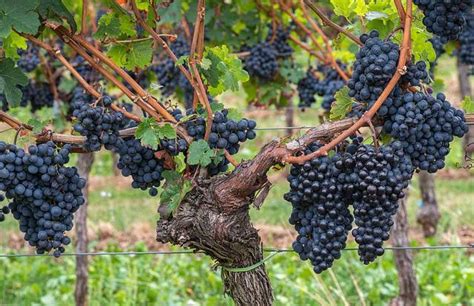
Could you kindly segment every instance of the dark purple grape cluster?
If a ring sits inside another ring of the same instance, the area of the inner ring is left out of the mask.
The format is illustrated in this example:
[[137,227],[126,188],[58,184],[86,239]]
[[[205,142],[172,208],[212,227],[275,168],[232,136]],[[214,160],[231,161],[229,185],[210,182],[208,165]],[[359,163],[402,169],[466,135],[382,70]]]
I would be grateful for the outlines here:
[[459,57],[462,63],[469,65],[474,65],[474,13],[471,8],[471,11],[465,14],[466,24],[463,31],[460,35],[459,40],[460,44],[459,51]]
[[40,64],[39,51],[38,47],[28,42],[27,45],[27,49],[25,50],[19,49],[17,52],[20,57],[17,62],[18,67],[27,73],[32,71]]
[[132,187],[137,189],[146,190],[148,189],[151,196],[157,196],[157,188],[160,186],[162,178],[162,173],[164,170],[163,161],[155,156],[155,151],[142,145],[139,140],[134,138],[124,139],[120,138],[114,145],[113,151],[119,154],[119,160],[117,166],[121,171],[122,175],[126,177],[131,176],[133,180],[132,183]]
[[471,5],[471,0],[414,0],[414,2],[424,13],[423,23],[426,27],[428,31],[438,36],[445,42],[458,39],[459,35],[462,31],[465,23],[465,20],[463,15],[465,11],[470,9]]
[[266,42],[270,43],[275,49],[277,53],[277,57],[282,58],[286,58],[291,57],[294,50],[289,46],[288,41],[290,34],[290,28],[283,28],[280,24],[276,29],[275,33],[273,33],[273,28],[270,23],[268,35],[266,39]]
[[463,112],[454,108],[446,99],[445,95],[441,93],[435,97],[419,92],[416,93],[406,92],[400,98],[384,102],[384,106],[387,110],[388,115],[385,120],[384,125],[384,131],[400,141],[406,155],[410,156],[412,162],[415,167],[433,173],[445,166],[444,160],[449,151],[449,144],[453,141],[454,136],[461,137],[468,131]]
[[88,83],[93,84],[99,82],[101,79],[101,75],[94,69],[90,65],[83,57],[78,55],[71,62],[77,71]]
[[[254,139],[256,135],[255,131],[256,125],[255,121],[244,118],[238,121],[228,118],[228,109],[215,112],[208,142],[211,149],[225,149],[232,155],[236,154],[240,148],[240,143]],[[204,117],[198,115],[196,118],[186,121],[185,126],[189,136],[196,140],[204,139],[206,124]],[[165,140],[161,140],[161,146],[172,155],[176,155],[180,152],[186,152],[188,147],[184,139],[179,139]],[[227,171],[228,162],[225,158],[217,164],[212,164],[208,166],[208,171],[211,176]],[[174,109],[171,114],[179,121],[183,118],[183,113],[178,109]],[[193,114],[192,109],[186,113],[189,115]]]
[[[26,86],[17,86],[22,92],[22,96],[21,100],[19,104],[20,107],[26,107],[29,103],[31,106],[31,112],[33,113],[40,109],[44,107],[52,107],[54,104],[54,97],[51,91],[49,84],[44,82],[37,82],[30,80]],[[4,95],[0,94],[1,107],[3,111],[9,111],[10,106]]]
[[[320,273],[332,266],[333,262],[341,257],[341,251],[345,248],[348,234],[352,227],[353,218],[349,210],[349,205],[342,190],[345,182],[340,180],[339,176],[345,180],[345,173],[353,171],[354,162],[346,161],[346,155],[338,154],[332,157],[327,156],[316,158],[301,165],[295,165],[291,168],[288,180],[290,184],[290,192],[284,195],[284,199],[292,203],[293,210],[289,219],[290,224],[294,225],[298,233],[296,240],[293,244],[293,248],[299,255],[302,260],[310,260],[316,273]],[[308,147],[305,153],[308,154],[318,149],[322,145],[315,143]],[[342,167],[336,167],[336,159],[340,161]]]
[[[323,76],[319,82],[315,86],[317,94],[323,98],[322,104],[322,108],[327,111],[329,111],[333,102],[335,101],[335,93],[345,85],[346,83],[335,69],[330,66],[326,65],[318,65],[318,70],[321,74]],[[339,62],[338,63],[342,70],[346,70],[347,66]]]
[[436,54],[436,58],[438,59],[441,55],[445,53],[445,44],[439,36],[434,35],[429,41],[430,41]]
[[82,190],[85,186],[85,180],[79,177],[76,168],[64,166],[69,161],[70,145],[65,145],[62,149],[57,149],[54,143],[50,142],[38,145],[29,146],[28,152],[13,145],[0,142],[0,190],[4,192],[9,202],[8,206],[1,207],[0,222],[5,218],[5,214],[11,213],[18,222],[20,230],[25,234],[24,238],[30,245],[36,247],[37,254],[41,254],[54,250],[54,256],[58,257],[65,251],[64,246],[69,245],[72,240],[64,234],[73,228],[73,215],[84,202]]
[[44,82],[34,82],[36,83],[31,82],[26,86],[23,99],[30,101],[31,107],[31,111],[34,112],[44,107],[52,107],[54,104],[54,97],[49,84]]
[[250,49],[250,55],[245,58],[244,64],[245,68],[251,77],[256,77],[263,81],[268,81],[273,79],[276,75],[279,69],[279,65],[277,60],[278,56],[278,52],[273,45],[267,42],[263,42],[256,45]]
[[388,146],[383,146],[378,150],[372,146],[363,145],[359,147],[353,156],[355,163],[357,182],[354,189],[351,193],[353,200],[354,215],[356,228],[351,232],[359,246],[358,252],[361,260],[364,264],[368,264],[384,253],[383,242],[388,240],[393,222],[392,218],[398,210],[398,200],[404,197],[404,191],[408,186],[413,173],[413,167],[409,157],[405,156],[400,142],[394,142]]
[[314,72],[311,67],[307,71],[305,77],[298,82],[297,87],[299,98],[299,102],[298,106],[302,108],[309,107],[316,102],[315,96],[317,91],[317,84],[319,83],[319,79],[316,77]]
[[[403,196],[403,192],[412,176],[413,168],[409,158],[405,158],[401,143],[397,142],[378,148],[362,144],[363,139],[356,137],[351,144],[343,142],[332,155],[315,158],[300,165],[295,165],[291,168],[289,177],[290,191],[283,198],[292,203],[293,209],[289,222],[295,226],[298,235],[293,247],[303,260],[310,259],[317,274],[332,266],[333,262],[341,256],[341,251],[346,247],[346,240],[354,219],[348,208],[353,204],[356,227],[353,232],[359,247],[359,254],[362,261],[367,264],[383,253],[382,243],[387,239],[393,223],[391,219],[397,208],[397,201]],[[308,154],[318,149],[323,145],[314,142],[304,153]]]
[[109,110],[107,107],[111,105],[112,101],[112,97],[105,95],[99,101],[95,101],[91,96],[87,94],[80,88],[76,88],[73,93],[71,104],[72,110],[72,114],[78,121],[74,126],[74,130],[83,136],[87,136],[83,147],[88,151],[99,151],[103,145],[108,149],[114,148],[119,139],[119,130],[125,126],[127,122],[122,113]]
[[[192,104],[194,92],[192,85],[190,83],[171,59],[167,58],[149,68],[154,72],[161,87],[161,93],[166,97],[170,96],[179,90],[182,94],[187,109],[192,108]],[[179,37],[177,40],[170,44],[171,49],[178,58],[188,55],[190,51],[189,45],[183,37]]]
[[353,69],[353,73],[350,80],[348,81],[349,95],[359,102],[368,104],[369,106],[373,104],[381,94],[388,83],[396,71],[399,54],[399,46],[390,41],[384,41],[379,38],[379,33],[375,30],[367,34],[361,35],[360,39],[363,45],[357,54]]

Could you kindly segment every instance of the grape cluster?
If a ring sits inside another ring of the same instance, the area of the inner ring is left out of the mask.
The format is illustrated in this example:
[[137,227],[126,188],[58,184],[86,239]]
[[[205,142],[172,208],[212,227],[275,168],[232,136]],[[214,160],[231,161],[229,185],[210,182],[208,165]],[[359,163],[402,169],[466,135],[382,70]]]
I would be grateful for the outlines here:
[[24,88],[23,92],[22,103],[20,104],[26,105],[25,101],[29,101],[31,105],[31,111],[34,112],[44,107],[52,107],[54,104],[54,97],[51,91],[50,84],[43,82],[35,82],[30,81],[28,85]]
[[[151,70],[156,74],[157,80],[161,87],[161,93],[165,96],[169,96],[176,92],[178,88],[183,91],[187,109],[192,100],[194,91],[190,83],[171,59],[167,58],[157,64],[152,66],[151,65]],[[189,45],[185,39],[180,36],[177,40],[170,44],[170,48],[178,58],[189,54],[190,50]]]
[[274,78],[279,68],[279,65],[277,60],[278,52],[273,45],[267,42],[263,42],[256,45],[250,49],[250,55],[245,59],[244,64],[245,68],[252,77],[256,77],[264,81],[270,80]]
[[368,103],[369,106],[374,103],[383,91],[389,81],[396,71],[399,54],[399,46],[390,41],[384,41],[379,38],[379,33],[375,30],[367,34],[361,35],[360,40],[364,44],[356,55],[356,60],[354,64],[353,73],[350,80],[348,81],[349,95],[361,103]]
[[162,160],[155,157],[155,152],[151,149],[144,146],[136,138],[124,139],[120,138],[114,145],[114,151],[119,154],[119,160],[117,166],[121,171],[122,175],[126,177],[131,176],[133,180],[132,187],[138,189],[146,190],[148,189],[151,196],[157,196],[157,187],[159,187],[162,179],[162,173],[164,169]]
[[85,185],[85,180],[79,177],[76,168],[63,166],[69,161],[70,146],[66,145],[58,150],[52,142],[30,146],[28,152],[13,145],[0,142],[0,190],[4,192],[9,202],[8,206],[4,206],[0,215],[0,222],[4,219],[6,214],[11,213],[18,222],[20,230],[25,233],[24,238],[30,245],[36,247],[37,254],[41,254],[54,250],[54,256],[59,257],[64,251],[64,247],[72,241],[64,234],[73,228],[73,215],[84,202],[82,191]]
[[279,58],[287,58],[291,56],[294,50],[289,46],[288,41],[290,34],[290,28],[283,28],[281,25],[277,27],[275,33],[273,33],[273,29],[272,25],[269,25],[269,31],[267,36],[266,41],[272,45],[276,51]]
[[[54,97],[51,91],[49,84],[44,82],[35,82],[30,80],[28,84],[24,86],[17,86],[22,92],[22,97],[19,104],[20,107],[26,107],[30,102],[31,108],[31,112],[33,113],[40,109],[44,107],[52,107],[54,104]],[[0,98],[1,106],[3,111],[8,111],[10,106],[4,94],[0,94]]]
[[445,44],[439,36],[434,35],[429,41],[430,41],[436,54],[436,58],[438,58],[443,54],[445,53]]
[[298,106],[303,108],[306,107],[311,107],[312,104],[316,102],[315,96],[317,89],[317,84],[319,83],[319,79],[315,75],[310,67],[305,74],[307,75],[298,82],[297,87],[299,98],[299,104]]
[[[236,154],[240,148],[240,143],[253,139],[257,136],[255,132],[256,122],[245,118],[237,121],[228,118],[228,109],[222,109],[224,110],[215,112],[208,142],[211,149],[225,149],[232,155]],[[203,117],[198,115],[196,118],[186,121],[184,125],[189,136],[196,140],[204,139],[206,126],[206,121]],[[161,140],[161,147],[173,156],[181,152],[186,152],[188,148],[185,140],[179,139]],[[215,175],[221,172],[225,172],[228,167],[228,163],[227,159],[223,159],[216,164],[213,163],[208,166],[208,171],[211,176]],[[184,117],[180,109],[174,109],[171,113],[178,121]],[[188,110],[187,115],[193,115],[193,110]]]
[[407,188],[413,173],[413,168],[409,157],[405,156],[400,142],[395,142],[388,146],[383,146],[378,150],[371,146],[360,146],[357,150],[353,157],[355,164],[357,179],[357,188],[352,192],[355,223],[357,227],[351,232],[359,246],[358,252],[361,260],[364,264],[368,264],[384,253],[383,244],[389,237],[390,230],[393,224],[392,216],[397,212],[398,206],[398,200],[404,197],[404,189]]
[[[237,153],[240,147],[239,143],[254,139],[257,136],[254,130],[256,126],[256,122],[245,118],[238,121],[233,120],[228,118],[228,109],[223,109],[225,110],[215,112],[211,129],[211,132],[209,136],[209,144],[210,148],[225,149],[232,155]],[[204,138],[205,130],[205,122],[204,118],[200,117],[195,120],[187,122],[186,127],[188,134],[196,140]]]
[[83,136],[86,136],[86,140],[83,147],[88,151],[97,151],[101,149],[102,143],[108,149],[113,148],[119,139],[119,131],[127,122],[124,118],[123,114],[119,112],[111,111],[107,108],[112,102],[112,97],[105,95],[99,102],[104,106],[93,105],[95,101],[91,96],[86,94],[80,87],[74,90],[71,104],[72,110],[72,115],[77,118],[78,122],[74,126],[74,130]]
[[470,8],[471,0],[414,0],[414,2],[424,13],[423,23],[429,32],[439,36],[444,43],[450,40],[456,40],[461,32],[462,32],[465,21],[463,13]]
[[[346,156],[338,155],[331,157],[320,157],[306,162],[302,165],[296,165],[291,168],[288,180],[290,184],[290,192],[284,195],[285,200],[291,202],[293,210],[289,219],[290,224],[294,225],[298,233],[296,240],[293,244],[293,248],[299,255],[302,260],[310,260],[317,274],[331,267],[334,261],[340,258],[342,249],[346,247],[346,240],[353,221],[345,195],[342,191],[344,183],[339,177],[345,180],[345,173],[353,168],[353,162],[346,162]],[[306,154],[313,152],[319,148],[320,144],[314,143],[306,150]],[[336,167],[336,159],[340,161],[341,167]]]
[[[345,82],[336,70],[330,66],[326,65],[318,65],[318,70],[323,76],[320,81],[315,85],[316,89],[316,93],[323,98],[322,105],[323,109],[329,111],[333,102],[335,101],[335,93],[345,85]],[[338,61],[338,64],[342,70],[346,70],[346,66]]]
[[39,53],[39,49],[35,46],[28,42],[27,45],[27,49],[25,50],[19,49],[17,52],[20,57],[17,62],[18,67],[24,71],[25,72],[30,72],[34,70],[40,63]]
[[[322,156],[292,167],[288,179],[291,190],[283,197],[292,204],[293,209],[289,222],[295,226],[298,235],[293,247],[303,260],[310,259],[317,274],[332,266],[333,262],[341,256],[341,250],[345,248],[348,233],[352,228],[352,222],[355,218],[356,227],[352,232],[359,246],[359,254],[362,261],[367,264],[383,253],[382,243],[388,239],[390,229],[393,224],[391,219],[397,208],[397,201],[404,196],[403,192],[412,176],[413,168],[410,159],[405,157],[400,142],[394,142],[378,149],[372,146],[362,144],[362,138],[356,137],[351,144],[343,142],[332,156]],[[305,150],[306,155],[322,147],[320,143],[314,143]],[[349,209],[352,204],[354,208],[354,219]]]
[[459,38],[460,45],[459,50],[459,57],[462,63],[469,65],[474,65],[474,12],[471,10],[469,13],[465,14],[466,20],[466,24],[464,29]]
[[468,131],[463,112],[452,107],[446,99],[445,95],[441,93],[435,97],[419,92],[416,93],[406,92],[398,99],[389,100],[385,101],[384,106],[389,114],[384,123],[384,131],[402,142],[403,150],[411,159],[413,164],[416,168],[433,173],[445,166],[444,160],[449,151],[449,144],[453,140],[454,136],[461,137]]
[[89,83],[96,83],[100,81],[101,77],[101,76],[96,70],[92,68],[89,64],[83,57],[78,55],[72,61],[72,63],[78,73]]

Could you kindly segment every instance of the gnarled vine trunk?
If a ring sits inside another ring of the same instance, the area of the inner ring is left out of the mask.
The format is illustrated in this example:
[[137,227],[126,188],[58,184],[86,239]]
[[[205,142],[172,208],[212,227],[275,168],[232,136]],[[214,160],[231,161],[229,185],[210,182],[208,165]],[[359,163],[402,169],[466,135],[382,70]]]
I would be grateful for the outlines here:
[[[226,207],[216,196],[216,186],[219,180],[199,181],[197,186],[189,193],[181,204],[178,210],[170,220],[158,220],[157,240],[164,243],[171,243],[203,251],[224,267],[236,268],[247,267],[263,260],[261,241],[257,231],[251,224],[248,211],[251,199],[237,211],[229,211]],[[273,299],[270,283],[263,264],[254,270],[246,272],[230,272],[223,269],[222,275],[225,291],[233,298],[237,305],[271,305]]]
[[[170,243],[202,251],[213,258],[221,267],[234,268],[241,268],[250,266],[259,262],[263,259],[262,243],[257,231],[250,222],[249,211],[250,206],[254,200],[256,192],[264,186],[267,181],[266,172],[276,161],[264,154],[258,156],[252,161],[242,163],[235,171],[229,174],[207,179],[198,180],[194,189],[188,193],[178,208],[169,219],[161,218],[157,224],[157,240],[163,243]],[[222,275],[225,292],[231,296],[237,305],[271,305],[273,301],[272,289],[263,264],[252,270],[245,272],[232,272],[222,269]],[[266,146],[263,151],[279,150],[274,142]]]

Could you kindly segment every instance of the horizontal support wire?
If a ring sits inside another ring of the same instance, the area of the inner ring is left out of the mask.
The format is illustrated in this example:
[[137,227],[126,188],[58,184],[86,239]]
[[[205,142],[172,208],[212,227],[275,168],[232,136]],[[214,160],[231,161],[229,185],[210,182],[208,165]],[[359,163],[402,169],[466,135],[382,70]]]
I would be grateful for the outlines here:
[[[144,251],[106,252],[94,252],[72,253],[67,253],[61,254],[61,257],[66,256],[121,256],[156,255],[172,255],[195,254],[205,254],[201,251],[185,250],[180,250],[176,251]],[[463,245],[448,245],[426,246],[418,246],[402,247],[390,246],[383,248],[386,250],[436,250],[463,249],[474,249],[474,242],[473,244]],[[33,257],[53,257],[53,254],[0,254],[0,258],[10,258]],[[286,249],[266,248],[262,251],[266,253],[294,253],[294,249]],[[359,248],[354,247],[352,248],[346,248],[341,251],[357,251]]]

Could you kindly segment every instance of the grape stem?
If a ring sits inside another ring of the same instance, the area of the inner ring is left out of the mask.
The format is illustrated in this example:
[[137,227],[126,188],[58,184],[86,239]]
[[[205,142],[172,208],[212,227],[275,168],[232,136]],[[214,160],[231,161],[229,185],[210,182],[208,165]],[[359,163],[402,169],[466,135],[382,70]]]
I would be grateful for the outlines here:
[[312,0],[304,0],[305,4],[314,12],[316,13],[323,23],[324,24],[336,30],[337,32],[342,33],[352,40],[361,47],[363,45],[359,38],[357,37],[352,33],[346,29],[345,29],[332,21],[316,6]]
[[301,164],[307,161],[320,156],[327,155],[328,151],[334,148],[338,144],[345,140],[348,137],[354,134],[358,129],[367,124],[375,115],[377,111],[382,105],[406,70],[405,63],[406,65],[407,58],[410,52],[411,42],[410,36],[412,17],[412,0],[407,0],[407,5],[405,23],[403,34],[403,37],[397,70],[379,97],[371,108],[366,112],[362,116],[356,123],[325,145],[311,154],[298,156],[287,155],[283,159],[284,162],[297,164]]
[[[38,143],[50,141],[57,143],[64,143],[78,145],[83,145],[86,140],[86,136],[80,136],[65,134],[56,133],[50,130],[43,130],[41,133],[33,135],[36,139]],[[33,126],[23,123],[17,119],[5,112],[0,110],[0,121],[5,123],[12,128],[18,131],[23,130],[33,131]],[[123,138],[134,136],[136,131],[137,127],[124,129],[119,131],[119,136]],[[189,137],[184,129],[179,126],[175,126],[178,135],[184,139],[189,143],[193,140]],[[162,121],[157,123],[160,127],[167,123]]]
[[[71,34],[67,29],[60,25],[53,24],[47,21],[45,25],[56,33],[62,40],[73,48],[96,69],[105,76],[104,72],[107,73],[108,71],[97,63],[85,50],[86,50],[96,57],[103,63],[111,68],[115,72],[137,92],[138,98],[119,81],[113,83],[117,86],[133,101],[145,101],[165,119],[176,124],[176,121],[172,115],[153,97],[144,90],[129,74],[119,67],[109,58],[94,46],[90,44],[81,36]],[[109,73],[107,79],[113,82],[114,81],[108,77],[116,78]],[[160,120],[162,118],[158,117],[154,119]]]
[[[295,24],[297,26],[303,31],[306,33],[313,43],[317,49],[321,50],[319,51],[324,51],[324,49],[313,34],[304,24],[300,22],[296,16],[280,1],[279,0],[279,4],[282,9],[292,20]],[[327,59],[325,59],[324,62],[327,62]]]
[[85,35],[87,32],[87,18],[88,4],[88,0],[82,0],[82,7],[81,26],[81,30],[79,34],[80,35]]
[[297,38],[291,35],[290,34],[289,39],[305,50],[311,55],[315,56],[316,58],[322,62],[324,62],[326,61],[323,56],[320,55],[320,54],[313,50],[307,45],[302,42]]
[[327,54],[326,55],[328,59],[331,63],[332,67],[336,70],[343,80],[347,82],[349,78],[346,73],[342,70],[340,66],[337,62],[332,54],[333,54],[333,50],[332,49],[331,44],[327,36],[313,19],[310,15],[306,8],[305,3],[304,5],[303,0],[300,0],[300,5],[306,18],[309,22],[310,24],[313,28],[322,38],[325,44],[327,50]]
[[401,0],[394,0],[394,3],[396,7],[397,11],[399,15],[401,24],[404,24],[406,15],[405,11],[401,2]]
[[[194,58],[194,51],[197,46],[201,57],[202,57],[204,36],[204,24],[203,20],[205,15],[205,1],[200,0],[197,7],[197,13],[193,39],[191,47],[191,53],[189,59],[191,68],[193,72],[193,76],[182,64],[176,65],[191,84],[194,90],[194,94],[197,95],[197,99],[202,103],[208,114],[208,117],[206,126],[205,139],[208,140],[212,125],[212,113],[205,89],[199,73],[195,65]],[[163,48],[170,58],[176,63],[178,60],[176,56],[165,41],[144,21],[136,5],[135,0],[131,0],[130,3],[134,14],[138,22],[157,42],[161,44]],[[198,37],[203,42],[198,45]],[[193,99],[193,105],[195,104]]]
[[[158,121],[162,120],[162,117],[152,106],[145,102],[142,98],[135,95],[120,81],[111,73],[94,60],[84,49],[82,49],[78,42],[72,39],[61,31],[58,30],[59,26],[51,24],[47,26],[54,30],[58,36],[67,44],[86,60],[92,67],[100,73],[107,79],[115,85],[135,103],[142,109]],[[62,60],[60,57],[58,59]]]
[[[20,34],[39,47],[44,49],[52,56],[59,60],[71,73],[77,80],[84,89],[90,94],[97,99],[103,96],[91,85],[82,77],[68,60],[61,54],[60,50],[54,50],[51,46],[36,38],[28,34]],[[111,105],[111,108],[115,111],[121,112],[125,117],[137,122],[141,122],[141,118],[123,109],[116,105]],[[54,83],[53,79],[49,81]]]
[[[212,111],[207,95],[207,93],[196,65],[196,60],[200,61],[202,59],[204,48],[204,29],[205,7],[205,0],[199,0],[197,8],[197,12],[195,24],[194,29],[194,33],[190,50],[189,60],[189,64],[196,82],[198,85],[198,91],[195,87],[195,92],[194,92],[198,99],[204,107],[207,113],[207,118],[205,134],[204,139],[207,141],[211,132],[213,117]],[[197,56],[195,55],[197,50]]]

